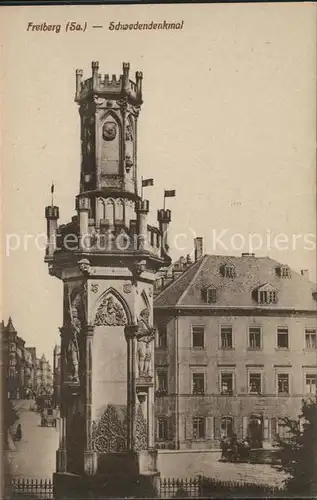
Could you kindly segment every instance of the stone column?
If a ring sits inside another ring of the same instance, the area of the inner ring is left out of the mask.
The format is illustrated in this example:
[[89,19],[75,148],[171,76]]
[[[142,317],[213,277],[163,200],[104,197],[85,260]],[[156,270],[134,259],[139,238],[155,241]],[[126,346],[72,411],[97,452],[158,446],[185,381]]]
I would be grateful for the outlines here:
[[84,332],[85,338],[85,360],[84,379],[83,381],[85,394],[84,396],[85,400],[84,405],[85,427],[85,438],[84,461],[84,470],[86,475],[94,475],[97,471],[97,453],[92,448],[92,344],[93,340],[94,326],[87,325]]
[[61,340],[61,354],[60,352],[61,359],[60,370],[61,368],[60,381],[60,416],[59,439],[59,447],[56,453],[56,472],[67,472],[67,457],[66,434],[66,407],[67,403],[66,399],[65,382],[67,379],[67,373],[66,366],[67,362],[66,343],[67,329],[64,327],[60,328]]
[[[154,410],[154,387],[150,386],[148,389],[147,406],[147,410],[148,432],[148,448],[154,448],[154,425],[155,421]],[[154,338],[151,342],[151,361],[150,374],[153,380],[155,375],[154,368],[155,370],[154,360],[154,356],[155,352],[154,347]]]
[[136,404],[136,353],[137,341],[136,336],[138,329],[138,325],[129,325],[125,327],[125,336],[127,343],[127,427],[128,425],[127,434],[127,445],[128,451],[134,451],[135,439],[135,426]]

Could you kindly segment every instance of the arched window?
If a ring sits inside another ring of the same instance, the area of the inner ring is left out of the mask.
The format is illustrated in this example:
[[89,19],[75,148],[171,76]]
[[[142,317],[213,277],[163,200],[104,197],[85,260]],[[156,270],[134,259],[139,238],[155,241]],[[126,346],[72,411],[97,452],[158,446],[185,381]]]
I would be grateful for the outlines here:
[[115,217],[115,209],[114,200],[110,198],[105,201],[105,219],[108,220],[111,225],[115,224],[114,223]]
[[124,220],[124,204],[122,199],[118,199],[116,203],[116,210],[115,217],[116,221],[120,221],[120,222]]

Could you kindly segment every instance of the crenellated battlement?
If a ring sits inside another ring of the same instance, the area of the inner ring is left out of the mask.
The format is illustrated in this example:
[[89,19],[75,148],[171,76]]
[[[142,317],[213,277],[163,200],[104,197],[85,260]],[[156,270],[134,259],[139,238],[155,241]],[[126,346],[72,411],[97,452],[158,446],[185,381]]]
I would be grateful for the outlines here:
[[111,77],[108,73],[103,76],[98,72],[99,68],[99,63],[96,61],[92,61],[92,75],[90,78],[83,80],[83,70],[80,69],[76,70],[76,90],[75,101],[79,102],[89,96],[89,94],[120,94],[124,97],[128,97],[140,103],[142,102],[142,83],[143,75],[141,71],[137,71],[135,74],[135,82],[129,78],[129,73],[130,67],[129,63],[122,63],[123,73],[118,76],[114,74]]

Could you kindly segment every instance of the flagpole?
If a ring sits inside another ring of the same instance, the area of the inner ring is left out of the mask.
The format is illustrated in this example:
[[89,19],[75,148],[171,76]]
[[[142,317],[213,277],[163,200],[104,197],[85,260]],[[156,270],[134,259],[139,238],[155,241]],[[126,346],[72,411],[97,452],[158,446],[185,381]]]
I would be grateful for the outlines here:
[[51,189],[51,205],[53,208],[54,204],[54,190],[53,188],[54,184],[52,180]]
[[143,199],[143,176],[141,176],[141,199]]
[[165,199],[166,201],[165,192],[165,188],[164,191],[164,197],[163,208],[165,212]]

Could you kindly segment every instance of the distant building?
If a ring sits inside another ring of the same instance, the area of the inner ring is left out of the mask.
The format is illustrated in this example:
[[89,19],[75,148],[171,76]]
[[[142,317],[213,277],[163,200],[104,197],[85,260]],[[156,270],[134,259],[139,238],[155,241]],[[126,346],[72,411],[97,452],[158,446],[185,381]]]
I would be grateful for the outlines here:
[[6,389],[9,398],[16,399],[28,397],[38,390],[39,386],[44,384],[52,389],[52,376],[51,369],[48,362],[44,359],[38,360],[36,357],[36,347],[25,347],[25,340],[21,338],[13,325],[11,316],[6,327],[2,321],[0,325],[2,338],[3,358],[3,372],[5,377]]
[[60,397],[61,375],[61,349],[59,345],[55,345],[53,355],[53,390],[55,406],[60,404]]
[[36,377],[35,390],[37,395],[47,394],[51,395],[53,392],[53,376],[51,367],[49,363],[46,359],[44,353],[41,358],[36,360]]
[[316,395],[317,360],[316,355],[316,285],[308,280],[306,273],[298,274],[285,265],[266,257],[258,258],[253,254],[244,254],[240,257],[213,255],[203,255],[201,238],[196,242],[196,261],[187,267],[156,296],[154,303],[154,313],[157,336],[155,360],[156,378],[156,444],[162,448],[209,448],[219,446],[220,437],[235,433],[240,437],[250,436],[254,446],[270,447],[278,433],[282,433],[281,417],[297,417],[302,398]]

